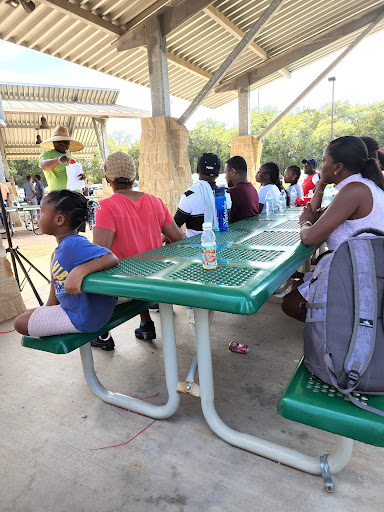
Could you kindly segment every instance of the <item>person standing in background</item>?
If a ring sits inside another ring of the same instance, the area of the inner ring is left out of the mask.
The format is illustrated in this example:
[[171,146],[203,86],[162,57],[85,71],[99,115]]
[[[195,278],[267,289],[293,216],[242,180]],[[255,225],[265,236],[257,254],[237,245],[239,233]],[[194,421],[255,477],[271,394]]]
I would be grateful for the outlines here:
[[41,177],[39,174],[35,174],[33,179],[36,184],[35,187],[36,194],[37,204],[40,205],[41,201],[44,196],[44,187],[42,183],[41,182]]
[[25,200],[30,204],[33,205],[37,205],[36,192],[35,187],[32,181],[32,178],[29,174],[26,178],[27,180],[23,185],[24,192],[25,196]]
[[[50,192],[55,190],[66,189],[68,180],[66,168],[68,164],[72,160],[77,161],[69,152],[74,152],[81,151],[84,147],[82,143],[70,137],[68,129],[63,126],[56,126],[53,136],[42,142],[40,146],[49,150],[44,152],[40,156],[40,165],[43,171],[48,184],[48,191]],[[78,180],[85,180],[85,175],[79,173]]]

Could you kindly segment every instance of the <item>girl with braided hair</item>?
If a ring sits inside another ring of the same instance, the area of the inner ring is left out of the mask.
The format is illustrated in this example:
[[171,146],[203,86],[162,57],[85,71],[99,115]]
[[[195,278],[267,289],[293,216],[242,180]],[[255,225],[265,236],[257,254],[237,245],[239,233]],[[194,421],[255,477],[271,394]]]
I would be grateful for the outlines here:
[[83,222],[88,220],[87,199],[79,193],[64,189],[51,192],[42,199],[38,223],[42,233],[55,236],[58,244],[52,256],[51,265],[51,271],[52,277],[50,294],[46,305],[33,309],[28,310],[16,318],[14,324],[16,330],[22,334],[37,337],[80,332],[94,332],[103,327],[109,321],[118,298],[82,292],[81,287],[84,277],[91,273],[107,269],[114,266],[118,263],[118,258],[109,250],[91,243],[87,238],[78,234],[77,229]]
[[259,213],[263,212],[264,205],[266,201],[266,197],[268,193],[272,196],[273,204],[273,209],[277,210],[279,206],[280,197],[280,193],[283,188],[281,184],[280,177],[280,172],[279,168],[277,164],[273,162],[268,162],[261,165],[256,175],[256,181],[261,184],[261,186],[258,191],[259,199]]
[[286,193],[289,200],[289,206],[296,206],[293,204],[291,204],[290,197],[292,191],[295,190],[297,198],[303,198],[304,197],[302,186],[298,183],[301,174],[301,170],[299,166],[295,165],[291,165],[285,169],[284,174],[284,182],[291,185],[286,189]]

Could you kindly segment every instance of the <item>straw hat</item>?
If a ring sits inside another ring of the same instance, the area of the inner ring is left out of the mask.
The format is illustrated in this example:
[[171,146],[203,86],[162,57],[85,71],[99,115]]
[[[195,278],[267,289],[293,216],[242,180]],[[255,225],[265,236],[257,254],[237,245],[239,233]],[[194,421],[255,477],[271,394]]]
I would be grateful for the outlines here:
[[105,173],[106,177],[113,181],[119,180],[121,177],[121,181],[125,181],[133,182],[136,178],[136,169],[135,164],[133,158],[129,154],[119,151],[114,153],[113,153],[107,157]]
[[47,139],[40,143],[41,147],[53,150],[54,148],[53,142],[57,141],[70,141],[69,151],[74,152],[82,150],[84,146],[81,142],[75,140],[69,136],[69,133],[67,128],[63,126],[58,126],[54,129],[53,136]]

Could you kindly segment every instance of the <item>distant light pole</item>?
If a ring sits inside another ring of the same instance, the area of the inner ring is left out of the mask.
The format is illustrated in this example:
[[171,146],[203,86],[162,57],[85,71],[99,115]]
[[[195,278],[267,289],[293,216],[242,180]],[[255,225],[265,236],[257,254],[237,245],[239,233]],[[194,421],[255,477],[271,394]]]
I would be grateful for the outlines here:
[[331,114],[331,142],[333,139],[333,133],[334,115],[334,89],[336,77],[330,77],[329,76],[328,81],[332,82],[332,95]]

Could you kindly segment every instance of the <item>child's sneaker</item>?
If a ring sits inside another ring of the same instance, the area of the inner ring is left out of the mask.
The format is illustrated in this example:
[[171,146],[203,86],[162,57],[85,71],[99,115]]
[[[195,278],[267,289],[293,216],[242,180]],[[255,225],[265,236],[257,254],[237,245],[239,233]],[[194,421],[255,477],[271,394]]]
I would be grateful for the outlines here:
[[103,350],[107,351],[114,350],[115,345],[112,336],[111,337],[109,330],[108,332],[103,334],[95,339],[91,340],[91,346],[100,348]]
[[140,327],[136,329],[135,330],[135,337],[141,340],[151,340],[156,339],[156,333],[154,323],[153,321],[149,321],[145,323],[140,323]]

